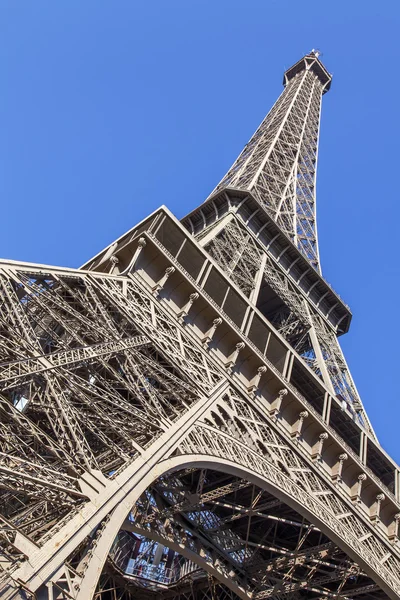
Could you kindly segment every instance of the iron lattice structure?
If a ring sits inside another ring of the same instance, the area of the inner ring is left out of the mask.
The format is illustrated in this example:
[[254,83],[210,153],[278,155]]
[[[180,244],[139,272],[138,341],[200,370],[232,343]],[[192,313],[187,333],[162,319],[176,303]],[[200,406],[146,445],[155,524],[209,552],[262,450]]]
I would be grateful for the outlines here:
[[229,187],[251,192],[303,254],[308,258],[314,268],[319,269],[319,258],[316,221],[315,184],[320,115],[322,95],[330,89],[331,77],[318,59],[318,52],[311,52],[284,74],[284,91],[242,152],[232,167],[214,191]]
[[97,600],[161,599],[190,600],[278,599],[400,599],[400,469],[384,452],[375,437],[337,341],[350,328],[351,312],[320,275],[315,217],[315,178],[321,96],[329,89],[331,77],[313,51],[285,73],[283,93],[227,175],[207,201],[180,222],[163,206],[78,270],[1,260],[0,348],[0,599]]

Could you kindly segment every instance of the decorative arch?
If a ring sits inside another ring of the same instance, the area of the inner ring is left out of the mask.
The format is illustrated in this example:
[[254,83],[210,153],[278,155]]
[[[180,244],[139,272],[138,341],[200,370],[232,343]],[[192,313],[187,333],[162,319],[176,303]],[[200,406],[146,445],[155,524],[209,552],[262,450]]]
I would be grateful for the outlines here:
[[[131,509],[143,492],[160,476],[179,471],[188,467],[207,468],[244,478],[261,488],[268,491],[309,520],[362,567],[388,596],[394,600],[398,599],[400,590],[384,566],[378,563],[372,555],[368,555],[357,538],[306,491],[301,489],[289,476],[248,448],[246,460],[240,463],[231,459],[213,454],[188,453],[176,455],[161,461],[154,466],[107,518],[104,524],[97,544],[83,578],[76,599],[85,600],[92,597],[114,539],[124,522]],[[249,598],[246,591],[242,589],[225,574],[191,551],[181,546],[175,548],[184,556],[192,560],[243,599]],[[173,540],[165,538],[162,540],[165,545],[175,549]],[[220,448],[225,452],[226,448]]]

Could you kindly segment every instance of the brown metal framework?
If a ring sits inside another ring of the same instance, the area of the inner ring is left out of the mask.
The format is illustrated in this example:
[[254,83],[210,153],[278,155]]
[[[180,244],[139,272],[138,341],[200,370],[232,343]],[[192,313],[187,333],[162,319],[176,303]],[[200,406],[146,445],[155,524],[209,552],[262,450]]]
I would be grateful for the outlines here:
[[347,332],[352,317],[348,308],[320,274],[315,216],[315,179],[321,97],[330,88],[331,78],[314,50],[286,72],[282,94],[234,165],[207,201],[180,222],[163,206],[78,270],[0,260],[0,598],[48,600],[129,600],[133,598],[186,600],[289,599],[313,598],[375,600],[400,598],[400,469],[379,446],[341,351],[337,337]]

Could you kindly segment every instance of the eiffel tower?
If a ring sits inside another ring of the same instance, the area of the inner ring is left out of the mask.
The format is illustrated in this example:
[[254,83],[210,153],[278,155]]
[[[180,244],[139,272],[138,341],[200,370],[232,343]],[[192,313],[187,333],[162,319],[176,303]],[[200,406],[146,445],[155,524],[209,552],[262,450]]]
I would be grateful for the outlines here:
[[292,599],[400,599],[400,470],[377,441],[339,346],[338,337],[348,331],[352,313],[321,276],[316,225],[315,184],[321,99],[331,86],[331,77],[314,49],[285,73],[283,93],[210,198],[179,222],[164,205],[77,270],[4,260],[0,264],[1,303],[0,308],[0,599],[87,600],[171,599],[175,600]]

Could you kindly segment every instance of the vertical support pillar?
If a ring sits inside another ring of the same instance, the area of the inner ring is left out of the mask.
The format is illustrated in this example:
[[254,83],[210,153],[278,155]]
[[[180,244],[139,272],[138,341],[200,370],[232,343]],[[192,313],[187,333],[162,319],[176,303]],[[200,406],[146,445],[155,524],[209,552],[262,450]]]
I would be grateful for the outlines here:
[[197,283],[203,288],[208,277],[212,267],[212,263],[208,260],[205,260],[202,266],[199,274],[196,280]]
[[160,219],[157,219],[155,221],[151,226],[151,229],[154,236],[157,236],[157,234],[167,218],[165,214],[163,214]]
[[331,395],[327,392],[326,391],[324,397],[323,410],[322,417],[324,421],[329,425],[331,408],[332,399]]
[[283,376],[289,381],[290,381],[293,365],[295,357],[293,353],[289,351],[289,356],[286,364],[286,362],[285,361],[285,366],[283,372]]
[[395,479],[394,484],[394,489],[395,497],[397,501],[400,501],[400,472],[398,468],[396,468],[395,471],[394,475]]
[[[249,305],[246,309],[240,328],[242,332],[246,335],[247,335],[246,331],[248,331],[251,324],[253,311],[251,306]],[[248,325],[248,324],[250,320],[250,325]]]
[[292,354],[290,350],[287,350],[286,353],[284,364],[282,371],[283,376],[285,377],[286,372],[287,372],[290,359]]
[[[244,335],[248,336],[254,317],[255,311],[249,307],[250,311],[247,319],[244,319],[242,329]],[[247,310],[246,313],[247,315]]]
[[367,435],[363,432],[361,432],[360,439],[360,451],[359,455],[361,460],[363,464],[366,464],[367,460],[367,439],[368,441]]
[[[322,376],[322,379],[332,395],[336,394],[332,384],[332,383],[322,352],[319,342],[317,334],[315,330],[314,325],[310,315],[310,320],[312,324],[309,330],[309,335]],[[310,312],[307,305],[305,301],[307,308],[308,313]]]
[[261,258],[261,260],[258,271],[255,278],[255,284],[250,296],[249,301],[256,306],[257,302],[263,280],[267,259],[267,255],[264,253]]

